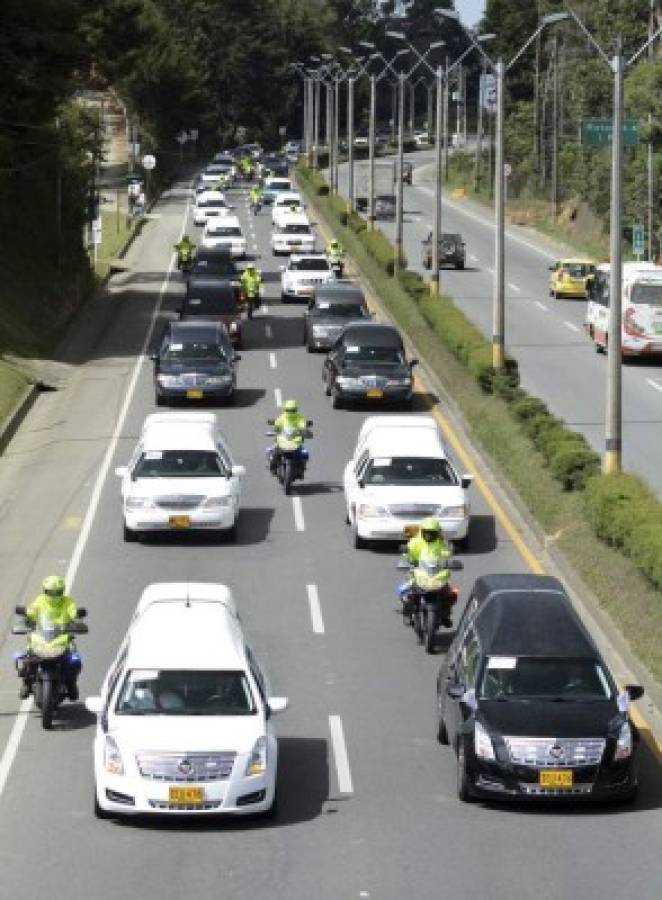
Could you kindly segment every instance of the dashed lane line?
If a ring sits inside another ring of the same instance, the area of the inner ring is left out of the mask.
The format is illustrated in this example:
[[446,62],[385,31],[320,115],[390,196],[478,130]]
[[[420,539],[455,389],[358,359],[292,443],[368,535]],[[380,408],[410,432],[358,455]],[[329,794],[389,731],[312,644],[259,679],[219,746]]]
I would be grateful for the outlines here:
[[508,287],[514,291],[518,293],[522,292],[521,291],[521,288],[515,284],[511,282],[508,282]]
[[276,355],[274,352],[270,352],[269,355],[269,362],[270,366],[273,370],[277,368],[277,364]]
[[301,498],[298,496],[292,496],[292,501],[295,527],[297,531],[301,532],[305,531],[305,523]]
[[278,408],[282,407],[283,400],[282,399],[282,393],[280,388],[276,387],[274,390],[274,398],[276,407]]
[[563,324],[568,328],[574,332],[579,332],[580,328],[573,323],[566,320],[564,320]]
[[646,383],[651,387],[657,391],[662,393],[662,384],[650,378],[646,378]]
[[308,598],[312,627],[314,634],[324,634],[325,630],[318,590],[316,584],[308,584],[306,587]]
[[543,303],[540,301],[536,300],[535,302],[534,300],[535,305],[537,306],[544,311],[549,311],[549,307],[548,307]]
[[338,786],[340,793],[348,794],[352,794],[354,791],[351,773],[341,717],[338,715],[329,715],[329,726],[331,737],[334,759],[336,767]]
[[265,324],[265,335],[267,339],[271,339],[273,338],[273,334],[272,329],[270,324],[266,323]]

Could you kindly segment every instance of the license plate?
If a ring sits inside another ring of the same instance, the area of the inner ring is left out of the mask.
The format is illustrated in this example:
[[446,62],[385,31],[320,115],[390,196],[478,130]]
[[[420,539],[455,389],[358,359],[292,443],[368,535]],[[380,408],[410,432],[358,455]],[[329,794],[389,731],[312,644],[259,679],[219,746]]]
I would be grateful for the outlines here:
[[300,247],[302,243],[301,241],[290,241],[290,246],[295,247]]
[[366,396],[369,398],[373,398],[378,399],[383,397],[383,390],[376,388],[371,388],[366,391]]
[[200,787],[169,787],[169,802],[173,804],[190,806],[195,805],[203,805],[205,798],[204,789]]
[[187,399],[202,399],[204,395],[203,390],[199,389],[188,389],[186,392]]
[[403,536],[407,538],[412,537],[418,533],[419,527],[416,525],[410,524],[412,525],[406,525],[403,530]]
[[169,517],[169,526],[173,528],[186,528],[190,526],[190,517],[187,515],[174,515]]
[[548,769],[539,772],[539,784],[544,787],[563,788],[572,787],[573,783],[573,771],[561,769]]

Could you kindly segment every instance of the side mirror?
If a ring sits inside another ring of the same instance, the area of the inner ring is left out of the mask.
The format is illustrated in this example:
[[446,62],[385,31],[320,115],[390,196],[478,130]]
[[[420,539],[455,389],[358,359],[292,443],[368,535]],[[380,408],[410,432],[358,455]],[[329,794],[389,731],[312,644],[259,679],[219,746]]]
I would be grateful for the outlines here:
[[85,698],[85,706],[88,711],[93,714],[99,716],[103,711],[103,699],[99,696],[93,696]]
[[231,473],[232,477],[243,477],[246,473],[246,468],[241,465],[234,465],[231,469]]
[[411,567],[409,563],[405,560],[401,559],[396,564],[396,568],[400,570],[409,570]]
[[277,714],[286,710],[288,706],[288,698],[284,697],[269,697],[268,702],[268,709],[271,714]]
[[548,267],[550,272],[556,271],[556,267],[554,266],[550,266]]
[[159,358],[158,354],[152,353],[153,354],[149,354],[149,359],[153,362],[157,362]]
[[628,696],[631,702],[633,702],[641,698],[644,694],[644,687],[639,685],[634,685],[626,685],[624,689]]
[[447,693],[450,698],[458,701],[462,699],[466,693],[466,689],[464,684],[460,683],[449,683],[447,686]]
[[466,473],[461,476],[461,486],[463,489],[467,489],[473,481],[473,475]]
[[115,471],[115,475],[118,477],[123,478],[127,477],[128,473],[128,466],[119,466],[121,467],[116,467]]
[[308,428],[312,428],[314,423],[313,424],[313,420],[307,420],[306,423],[306,427]]
[[79,607],[77,610],[77,617],[80,619],[86,618],[88,613],[87,608],[83,607]]
[[419,364],[419,360],[415,358],[411,360],[410,359],[409,364],[410,368],[412,368],[412,369]]
[[16,607],[15,605],[15,614],[24,616],[26,613],[26,607],[21,605],[17,605]]
[[464,567],[462,561],[456,558],[452,557],[447,560],[447,567],[449,570],[458,571],[463,570]]
[[73,634],[88,634],[89,629],[87,624],[81,621],[74,621],[69,623],[66,629],[68,633]]

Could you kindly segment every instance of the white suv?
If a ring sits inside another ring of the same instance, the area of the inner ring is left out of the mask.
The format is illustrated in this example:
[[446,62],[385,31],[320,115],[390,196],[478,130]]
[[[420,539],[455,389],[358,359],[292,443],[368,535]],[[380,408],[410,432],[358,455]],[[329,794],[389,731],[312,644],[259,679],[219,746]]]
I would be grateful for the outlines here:
[[272,251],[274,255],[295,253],[315,253],[315,237],[308,219],[306,215],[301,213],[289,213],[281,216],[278,223],[274,227],[271,239]]
[[208,248],[220,247],[227,249],[233,258],[245,258],[247,250],[247,244],[238,217],[230,215],[223,215],[207,219],[201,243],[203,247]]
[[335,275],[329,263],[327,256],[323,254],[291,254],[287,266],[281,267],[281,298],[283,302],[287,302],[291,299],[309,299],[318,285],[327,283],[335,280]]
[[125,541],[137,541],[145,532],[160,531],[213,530],[234,537],[239,508],[242,478],[246,468],[235,464],[227,443],[219,429],[214,413],[194,412],[155,413],[146,418],[140,439],[128,465],[115,470],[121,481]]
[[300,194],[292,192],[282,192],[276,196],[273,203],[271,212],[272,222],[272,227],[276,226],[282,221],[283,217],[290,215],[293,213],[303,214],[304,210],[303,202]]
[[278,750],[270,716],[287,708],[287,698],[270,696],[268,681],[246,641],[232,595],[225,585],[197,583],[150,584],[144,591],[119,651],[105,678],[99,696],[86,698],[87,709],[98,717],[94,743],[95,813],[100,818],[134,814],[266,814],[274,809]]
[[446,539],[457,544],[465,544],[469,530],[470,508],[467,492],[472,479],[471,475],[458,476],[448,457],[435,422],[431,416],[415,415],[411,416],[376,416],[367,418],[361,429],[353,457],[345,467],[343,482],[348,520],[353,529],[355,548],[361,548],[369,541],[393,541],[407,539],[417,532],[422,519],[433,516],[439,520]]

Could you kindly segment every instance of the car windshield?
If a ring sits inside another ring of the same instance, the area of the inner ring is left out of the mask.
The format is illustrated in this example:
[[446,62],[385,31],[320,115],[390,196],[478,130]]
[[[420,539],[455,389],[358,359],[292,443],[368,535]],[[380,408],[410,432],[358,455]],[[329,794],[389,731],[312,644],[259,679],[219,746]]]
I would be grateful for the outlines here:
[[374,458],[368,466],[365,477],[365,483],[372,485],[393,485],[428,486],[451,485],[457,484],[457,480],[447,460],[438,458]]
[[198,202],[198,209],[222,208],[226,208],[226,204],[220,199],[215,200],[211,199],[207,199]]
[[572,278],[584,278],[595,271],[595,267],[589,264],[577,263],[567,263],[562,265],[562,269]]
[[345,349],[345,361],[351,364],[357,362],[375,363],[396,364],[403,365],[405,361],[402,352],[396,348],[387,347],[347,346]]
[[210,175],[214,175],[221,174],[227,169],[226,165],[214,164],[216,165],[211,165],[207,167],[205,174]]
[[287,207],[292,206],[300,206],[301,202],[301,198],[297,195],[280,195],[276,200],[276,206],[283,206]]
[[289,181],[282,180],[284,181],[273,181],[267,184],[267,190],[280,192],[281,191],[288,191],[291,189],[291,185]]
[[286,234],[302,235],[306,235],[311,234],[311,230],[309,225],[304,224],[291,224],[281,227],[281,233]]
[[247,679],[243,671],[225,670],[156,670],[135,669],[128,671],[117,699],[116,713],[120,715],[227,716],[243,716],[256,714],[257,708]]
[[191,450],[144,451],[132,473],[133,479],[159,478],[202,478],[206,477],[217,478],[226,474],[225,469],[218,455],[214,451]]
[[216,275],[235,275],[236,268],[230,257],[220,258],[196,258],[194,265],[193,274]]
[[320,301],[312,312],[319,317],[335,317],[347,319],[351,319],[362,318],[366,316],[363,306],[359,303],[331,303]]
[[478,694],[481,699],[492,700],[528,700],[558,702],[601,701],[609,700],[613,693],[604,670],[598,661],[589,659],[490,656],[484,668]]
[[199,342],[181,343],[173,342],[165,348],[162,359],[166,362],[184,361],[188,362],[195,361],[211,361],[226,360],[226,353],[224,348],[213,342]]
[[631,291],[631,301],[633,304],[650,305],[648,306],[662,307],[662,282],[654,283],[644,283],[640,282],[634,284]]
[[235,236],[240,237],[242,236],[241,228],[238,226],[230,226],[214,223],[213,226],[208,229],[209,234],[216,237],[218,236],[229,237]]
[[294,260],[291,259],[289,269],[295,271],[329,271],[329,265],[327,259],[307,259]]

